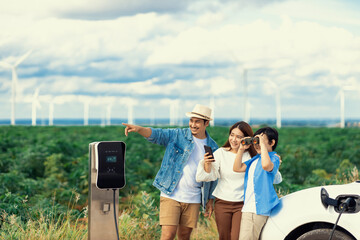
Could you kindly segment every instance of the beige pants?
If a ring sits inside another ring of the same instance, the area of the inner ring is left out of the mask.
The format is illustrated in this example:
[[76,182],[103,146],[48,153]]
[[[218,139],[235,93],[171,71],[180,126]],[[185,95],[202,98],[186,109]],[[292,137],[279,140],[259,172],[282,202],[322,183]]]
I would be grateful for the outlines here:
[[261,231],[266,222],[268,218],[268,216],[258,215],[254,213],[244,212],[242,214],[242,218],[241,223],[239,240],[258,240],[260,236]]

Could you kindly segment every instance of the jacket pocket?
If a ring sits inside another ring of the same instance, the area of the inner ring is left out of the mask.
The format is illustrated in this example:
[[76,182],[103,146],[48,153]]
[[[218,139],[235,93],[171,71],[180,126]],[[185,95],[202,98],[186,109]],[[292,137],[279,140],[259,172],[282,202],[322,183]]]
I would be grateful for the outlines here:
[[173,147],[173,153],[171,157],[171,159],[175,160],[173,161],[178,161],[178,160],[183,158],[183,156],[184,150],[180,147],[178,145],[174,144]]

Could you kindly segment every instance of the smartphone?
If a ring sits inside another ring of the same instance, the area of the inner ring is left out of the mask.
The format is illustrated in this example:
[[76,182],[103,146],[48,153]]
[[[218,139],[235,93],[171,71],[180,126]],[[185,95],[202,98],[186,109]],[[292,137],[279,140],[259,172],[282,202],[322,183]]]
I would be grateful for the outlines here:
[[214,157],[212,150],[210,146],[204,145],[205,152],[210,154],[212,157],[213,159]]

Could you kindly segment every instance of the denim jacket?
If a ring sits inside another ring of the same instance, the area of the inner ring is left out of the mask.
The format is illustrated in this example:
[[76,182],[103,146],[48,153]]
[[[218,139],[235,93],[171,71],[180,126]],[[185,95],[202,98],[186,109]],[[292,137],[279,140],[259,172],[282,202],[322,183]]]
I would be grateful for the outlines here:
[[[154,180],[153,185],[161,191],[169,195],[174,191],[182,175],[183,169],[187,162],[190,155],[195,147],[192,134],[190,128],[163,129],[158,128],[151,128],[152,132],[151,136],[147,140],[153,143],[161,145],[166,147],[165,153],[159,170]],[[201,190],[202,194],[201,201],[204,208],[209,198],[214,198],[211,194],[216,187],[217,181],[212,182],[203,182]],[[214,152],[218,147],[214,140],[213,140],[206,131],[207,141],[207,145],[211,147]]]

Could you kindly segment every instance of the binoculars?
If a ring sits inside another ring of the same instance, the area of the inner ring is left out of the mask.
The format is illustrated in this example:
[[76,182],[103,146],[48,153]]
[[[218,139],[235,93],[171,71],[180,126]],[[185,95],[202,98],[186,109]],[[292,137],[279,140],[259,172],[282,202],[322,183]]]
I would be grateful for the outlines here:
[[241,139],[241,144],[243,145],[258,144],[260,143],[259,137],[254,137],[252,138],[248,137],[250,138],[246,138],[242,140]]

